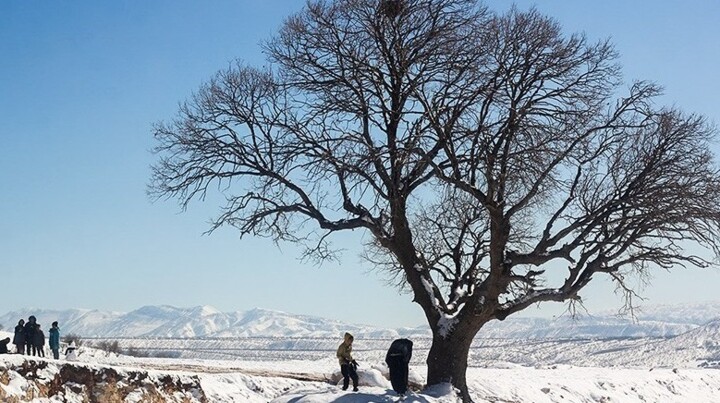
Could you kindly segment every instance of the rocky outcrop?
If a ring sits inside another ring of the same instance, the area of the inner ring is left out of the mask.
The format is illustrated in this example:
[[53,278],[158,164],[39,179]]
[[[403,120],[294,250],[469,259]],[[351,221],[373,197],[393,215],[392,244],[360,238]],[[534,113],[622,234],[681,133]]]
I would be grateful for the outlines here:
[[137,370],[123,370],[78,363],[56,362],[28,359],[15,359],[11,361],[0,362],[0,401],[8,403],[28,402],[38,398],[51,398],[67,401],[89,403],[128,403],[132,402],[153,403],[175,402],[180,403],[208,403],[197,376],[173,374],[173,375]]

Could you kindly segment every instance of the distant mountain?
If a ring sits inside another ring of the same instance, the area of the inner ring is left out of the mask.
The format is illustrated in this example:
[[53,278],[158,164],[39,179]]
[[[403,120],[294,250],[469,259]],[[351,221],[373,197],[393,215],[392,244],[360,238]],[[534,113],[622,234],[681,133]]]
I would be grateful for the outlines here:
[[477,336],[485,338],[557,339],[598,338],[655,337],[669,337],[684,333],[697,327],[702,323],[679,323],[671,321],[620,318],[603,316],[585,316],[576,318],[564,317],[551,319],[541,318],[510,318],[502,322],[495,321],[487,324]]
[[574,365],[604,367],[691,367],[720,367],[720,319],[703,325],[685,333],[669,338],[651,338],[616,340],[604,340],[593,346],[586,346],[573,345],[556,355],[566,354],[564,363],[570,363]]
[[[144,338],[246,337],[337,337],[347,331],[364,338],[389,338],[401,335],[398,330],[376,328],[371,326],[351,325],[339,321],[304,315],[295,315],[287,313],[256,308],[242,312],[223,313],[210,306],[200,306],[188,308],[180,308],[169,306],[145,306],[128,313],[108,312],[80,309],[58,310],[28,309],[10,312],[0,317],[0,324],[6,329],[12,329],[20,318],[26,319],[33,314],[44,329],[49,328],[51,322],[58,320],[63,334],[74,333],[85,337]],[[405,329],[402,334],[416,334],[415,329]],[[430,334],[423,328],[416,330],[425,335]]]
[[643,306],[634,312],[635,317],[618,316],[616,312],[600,312],[596,314],[583,314],[573,318],[567,315],[555,318],[534,318],[512,317],[502,322],[494,321],[487,324],[479,333],[478,337],[495,338],[570,339],[585,338],[658,337],[670,337],[685,333],[720,318],[720,301],[705,303]]
[[[430,333],[427,327],[391,329],[345,323],[313,316],[292,314],[258,308],[239,312],[221,312],[210,306],[181,308],[164,306],[146,306],[127,313],[80,309],[57,310],[27,309],[8,313],[0,317],[0,324],[7,330],[11,330],[20,318],[26,319],[30,315],[34,315],[46,330],[52,321],[59,321],[63,334],[72,333],[87,337],[134,338],[186,338],[277,337],[334,338],[348,331],[362,338],[430,337]],[[669,337],[686,333],[720,317],[720,302],[699,304],[669,305],[646,307],[637,313],[636,319],[620,318],[610,313],[595,315],[584,315],[574,318],[564,316],[557,318],[509,318],[504,321],[494,321],[486,325],[478,334],[479,338],[563,339],[637,337]]]

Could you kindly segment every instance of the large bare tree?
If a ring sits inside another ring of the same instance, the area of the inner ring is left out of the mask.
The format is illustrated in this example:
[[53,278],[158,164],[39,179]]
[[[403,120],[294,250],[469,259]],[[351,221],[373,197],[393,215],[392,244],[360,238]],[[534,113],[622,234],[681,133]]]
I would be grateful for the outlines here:
[[[709,148],[716,131],[703,117],[656,105],[659,87],[646,81],[623,86],[615,50],[608,41],[591,42],[582,35],[564,35],[557,23],[533,10],[496,15],[474,0],[338,0],[308,2],[303,10],[287,19],[277,35],[264,44],[270,67],[256,68],[237,63],[216,75],[180,107],[178,117],[155,127],[158,157],[150,187],[153,196],[175,198],[184,206],[216,189],[228,198],[212,228],[230,224],[243,234],[305,244],[308,254],[323,260],[334,255],[326,240],[333,232],[363,228],[373,235],[366,255],[397,278],[423,310],[434,336],[428,359],[427,384],[450,382],[461,391],[464,401],[471,401],[465,381],[470,344],[483,325],[544,301],[578,301],[585,285],[602,274],[611,277],[627,297],[634,294],[629,275],[686,265],[707,267],[720,250],[720,177]],[[707,252],[698,256],[687,251],[688,244]]]

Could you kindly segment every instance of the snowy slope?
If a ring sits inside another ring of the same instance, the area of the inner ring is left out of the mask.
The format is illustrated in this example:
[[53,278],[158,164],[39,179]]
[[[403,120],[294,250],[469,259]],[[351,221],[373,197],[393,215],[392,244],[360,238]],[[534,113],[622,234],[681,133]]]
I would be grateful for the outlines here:
[[649,340],[638,340],[637,344],[631,348],[627,346],[620,348],[608,348],[591,355],[577,357],[576,363],[580,365],[607,366],[692,367],[717,367],[720,363],[720,320],[716,320],[686,333],[672,338]]
[[[137,359],[114,357],[116,364],[107,363],[102,356],[80,356],[85,362],[71,363],[63,361],[32,359],[16,355],[0,356],[0,401],[44,403],[59,402],[80,403],[92,395],[105,403],[160,401],[194,403],[206,402],[221,403],[325,403],[329,402],[360,403],[398,402],[398,398],[388,384],[386,371],[381,362],[366,362],[360,370],[360,392],[343,392],[337,385],[337,364],[333,360],[311,361],[259,362],[248,368],[221,369],[222,362],[207,363],[199,360]],[[544,368],[508,366],[504,368],[470,368],[467,374],[470,393],[477,403],[614,403],[712,403],[720,401],[720,371],[704,369],[644,369],[559,366]],[[404,403],[459,403],[452,389],[444,384],[430,390],[412,391]],[[426,368],[422,366],[411,366],[411,378],[422,384]]]
[[542,339],[549,338],[558,339],[581,338],[651,337],[667,337],[683,333],[693,329],[706,321],[698,321],[693,323],[681,322],[676,322],[672,319],[666,320],[651,320],[643,318],[632,319],[609,316],[582,316],[577,318],[563,317],[553,319],[539,318],[509,318],[502,322],[495,321],[487,324],[479,333],[477,337],[492,338],[527,338]]

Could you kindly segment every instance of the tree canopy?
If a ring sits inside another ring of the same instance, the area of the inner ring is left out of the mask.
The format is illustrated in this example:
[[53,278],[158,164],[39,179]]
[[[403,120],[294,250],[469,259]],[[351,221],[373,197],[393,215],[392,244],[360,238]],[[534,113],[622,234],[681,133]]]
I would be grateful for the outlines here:
[[[557,22],[532,10],[495,14],[474,0],[402,0],[391,11],[374,0],[309,1],[302,11],[288,18],[277,34],[263,45],[270,64],[260,69],[238,62],[214,76],[181,106],[175,119],[155,125],[158,158],[150,187],[153,196],[176,198],[184,206],[216,189],[228,199],[212,228],[230,224],[244,234],[306,244],[308,255],[323,259],[333,256],[327,237],[338,230],[363,229],[373,234],[368,250],[373,262],[395,274],[423,309],[435,336],[428,363],[428,383],[450,380],[467,394],[464,377],[469,343],[485,322],[506,317],[538,302],[578,300],[584,287],[598,275],[609,275],[629,297],[636,291],[626,282],[628,274],[680,265],[709,266],[720,245],[720,177],[709,146],[717,131],[704,117],[657,105],[662,88],[650,82],[623,83],[617,54],[609,40],[591,41],[581,34],[564,35]],[[714,256],[694,256],[686,247],[687,241],[705,248]]]

